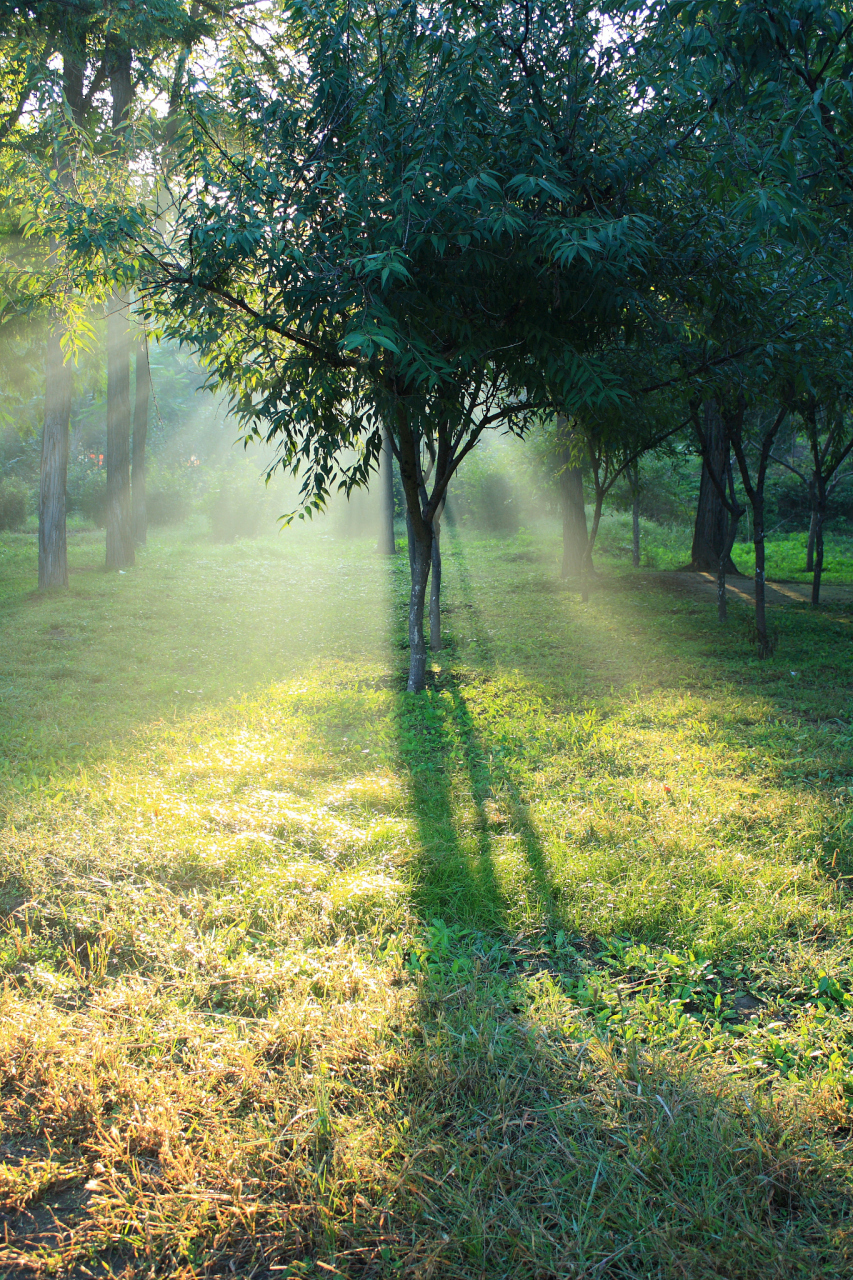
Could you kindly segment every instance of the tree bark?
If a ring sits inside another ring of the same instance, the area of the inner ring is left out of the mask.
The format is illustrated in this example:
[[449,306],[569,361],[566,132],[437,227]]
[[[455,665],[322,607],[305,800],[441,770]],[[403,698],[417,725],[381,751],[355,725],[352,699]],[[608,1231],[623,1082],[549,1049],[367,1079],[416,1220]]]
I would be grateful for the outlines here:
[[728,436],[734,450],[742,480],[753,514],[753,541],[755,552],[755,620],[758,656],[764,658],[770,655],[772,650],[766,622],[764,488],[774,440],[788,412],[787,405],[782,407],[765,431],[761,441],[761,449],[755,482],[752,481],[744,447],[742,432],[745,407],[742,395],[738,399],[738,408],[728,424]]
[[128,300],[125,292],[115,291],[110,300],[107,318],[108,377],[107,382],[107,483],[106,570],[124,570],[133,565],[135,560],[131,508],[130,479],[130,393],[129,380],[130,338],[127,314]]
[[[707,463],[703,461],[691,556],[690,570],[701,572],[718,572],[719,558],[726,541],[728,526],[727,514],[721,497],[710,477]],[[716,402],[708,400],[702,408],[704,420],[703,427],[711,463],[718,476],[725,476],[729,452],[725,427]],[[740,576],[730,554],[725,567],[728,575]]]
[[433,534],[431,558],[430,596],[429,613],[430,633],[430,649],[434,652],[440,651],[442,647],[441,630],[441,591],[442,565],[440,545],[440,525],[444,502],[442,502],[433,518]]
[[824,538],[823,533],[825,510],[818,510],[817,515],[815,532],[814,547],[813,578],[812,583],[811,604],[813,608],[819,607],[824,555]]
[[816,486],[814,480],[809,484],[811,503],[811,513],[806,555],[806,572],[814,573],[814,566],[815,545],[818,523],[818,514],[816,502]]
[[383,439],[380,466],[380,526],[377,549],[381,555],[396,555],[396,546],[394,528],[394,489],[393,456],[387,430],[383,430]]
[[[130,438],[131,434],[129,298],[126,291],[116,286],[108,304],[107,321],[107,497],[106,570],[123,570],[133,565],[135,560],[130,485]],[[131,52],[129,46],[118,42],[109,44],[105,56],[108,63],[112,102],[112,126],[116,164],[121,161],[132,101]]]
[[431,566],[433,542],[433,524],[429,511],[420,459],[421,437],[418,428],[411,423],[405,405],[397,403],[398,434],[397,443],[400,474],[406,506],[406,519],[411,577],[408,617],[409,663],[407,692],[421,692],[425,689],[427,652],[424,635],[424,618],[427,586]]
[[594,572],[592,556],[603,508],[604,491],[597,492],[593,512],[592,523],[582,561],[581,576],[581,602],[587,602],[589,597],[589,584]]
[[411,583],[408,618],[410,661],[407,692],[422,692],[425,687],[427,653],[424,636],[424,617],[427,582],[430,572],[433,540],[431,527],[423,521],[420,532],[413,529],[412,546],[413,550]]
[[66,495],[72,389],[72,371],[62,352],[60,323],[56,319],[47,340],[45,412],[40,471],[39,516],[39,590],[68,588],[68,573],[66,527]]
[[582,470],[580,466],[572,465],[572,449],[569,443],[560,453],[559,460],[562,467],[558,478],[563,537],[561,576],[567,578],[581,573],[588,542],[588,536],[583,487]]
[[[45,414],[40,464],[39,517],[39,590],[68,588],[66,497],[70,423],[73,383],[72,367],[65,360],[61,343],[63,331],[59,318],[54,314],[47,342],[46,360]],[[84,124],[83,96],[85,69],[85,40],[69,38],[69,45],[63,51],[63,92],[76,125]],[[55,161],[61,184],[67,186],[70,176],[70,161],[65,134],[61,130],[55,140]],[[55,242],[51,251],[56,252]]]
[[132,444],[131,478],[132,529],[134,543],[138,546],[145,546],[147,541],[146,468],[146,452],[151,382],[147,340],[143,331],[137,344],[135,397]]
[[753,539],[755,551],[755,616],[759,655],[762,659],[770,654],[770,647],[766,619],[765,539],[764,518],[764,498],[762,486],[752,498],[752,503],[754,520]]
[[730,554],[736,537],[739,521],[744,509],[737,502],[730,458],[727,463],[727,472],[724,479],[728,481],[730,493],[730,501],[731,511],[726,513],[728,517],[726,539],[721,551],[718,566],[717,587],[718,621],[724,624],[727,620],[726,567],[730,560]]

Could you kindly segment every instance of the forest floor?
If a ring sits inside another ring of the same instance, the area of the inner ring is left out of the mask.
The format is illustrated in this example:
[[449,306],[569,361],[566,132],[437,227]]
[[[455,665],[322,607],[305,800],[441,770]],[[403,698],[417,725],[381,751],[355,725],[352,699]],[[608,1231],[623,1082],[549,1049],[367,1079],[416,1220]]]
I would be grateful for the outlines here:
[[748,603],[735,596],[726,628],[717,625],[713,599],[679,588],[672,575],[607,568],[587,605],[557,577],[557,542],[539,533],[481,541],[447,529],[445,643],[423,696],[405,694],[405,557],[383,561],[365,539],[335,540],[318,528],[220,546],[189,529],[156,535],[127,575],[101,573],[102,534],[74,534],[70,592],[43,598],[33,591],[35,548],[31,535],[0,536],[0,1213],[0,1275],[224,1277],[401,1277],[749,1280],[853,1275],[853,611],[831,596],[819,612],[786,597],[773,610],[776,652],[762,663],[755,656]]

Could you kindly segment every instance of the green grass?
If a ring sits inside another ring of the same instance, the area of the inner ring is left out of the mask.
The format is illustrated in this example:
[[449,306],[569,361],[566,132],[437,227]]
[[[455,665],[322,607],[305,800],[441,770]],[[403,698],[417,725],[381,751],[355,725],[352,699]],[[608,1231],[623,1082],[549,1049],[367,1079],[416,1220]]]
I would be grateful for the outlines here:
[[734,600],[727,629],[716,625],[713,599],[687,598],[656,573],[608,570],[586,606],[557,579],[557,544],[547,531],[482,542],[447,529],[445,643],[424,696],[404,693],[404,562],[383,563],[365,541],[332,539],[323,526],[223,548],[192,530],[154,538],[131,574],[106,577],[99,536],[74,532],[70,593],[45,599],[33,593],[34,541],[23,534],[0,538],[3,911],[0,945],[0,1195],[7,1219],[0,1268],[72,1275],[439,1277],[835,1277],[851,1273],[850,1099],[853,1094],[851,616],[844,608],[773,607],[774,657],[755,659],[746,605]]

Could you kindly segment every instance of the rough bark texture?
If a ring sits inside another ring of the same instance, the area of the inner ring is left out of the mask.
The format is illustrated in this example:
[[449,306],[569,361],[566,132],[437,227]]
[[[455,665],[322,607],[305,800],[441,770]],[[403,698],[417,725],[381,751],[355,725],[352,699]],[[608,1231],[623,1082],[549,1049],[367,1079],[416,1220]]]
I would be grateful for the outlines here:
[[146,469],[146,453],[150,392],[150,369],[146,336],[142,334],[137,345],[135,398],[132,443],[131,478],[132,526],[134,544],[143,547],[147,541]]
[[106,570],[122,570],[134,565],[134,543],[131,513],[130,474],[130,337],[128,321],[128,301],[125,294],[116,291],[110,299],[107,320],[108,373],[107,396],[107,481]]
[[39,590],[68,587],[68,576],[66,536],[66,493],[72,389],[72,370],[64,359],[61,347],[61,329],[55,324],[47,341],[45,410],[40,472],[39,517]]
[[383,435],[383,441],[380,466],[380,525],[377,549],[380,554],[387,555],[397,554],[394,529],[394,490],[393,455],[387,431]]
[[[690,567],[693,571],[718,572],[720,554],[726,542],[728,526],[728,517],[720,495],[709,476],[707,464],[703,462],[693,540]],[[710,400],[703,406],[702,415],[704,419],[703,427],[712,464],[718,476],[725,476],[728,460],[728,453],[725,428],[716,403]],[[729,555],[725,568],[728,575],[739,576],[739,571]]]
[[576,576],[582,572],[584,558],[588,543],[588,533],[583,488],[582,471],[579,466],[571,466],[571,448],[567,446],[560,458],[562,469],[559,476],[559,489],[563,536],[562,577]]

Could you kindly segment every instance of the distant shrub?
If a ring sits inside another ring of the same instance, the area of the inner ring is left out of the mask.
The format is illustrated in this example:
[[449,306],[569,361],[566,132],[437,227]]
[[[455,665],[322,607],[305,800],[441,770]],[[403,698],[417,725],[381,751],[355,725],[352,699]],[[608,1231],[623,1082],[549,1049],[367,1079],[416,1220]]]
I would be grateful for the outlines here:
[[74,463],[69,468],[66,492],[67,496],[67,508],[69,513],[78,513],[102,529],[106,523],[106,468],[84,463]]
[[449,500],[453,515],[464,524],[468,524],[484,532],[513,534],[518,532],[520,525],[520,513],[513,487],[505,475],[486,466],[476,466],[473,458],[467,474],[461,470],[454,479]]
[[11,478],[0,479],[0,530],[14,530],[20,528],[26,519],[27,505],[27,489],[18,481]]
[[146,510],[149,524],[155,526],[164,526],[180,524],[188,518],[191,510],[191,502],[185,494],[175,489],[157,489],[148,493],[146,497]]

